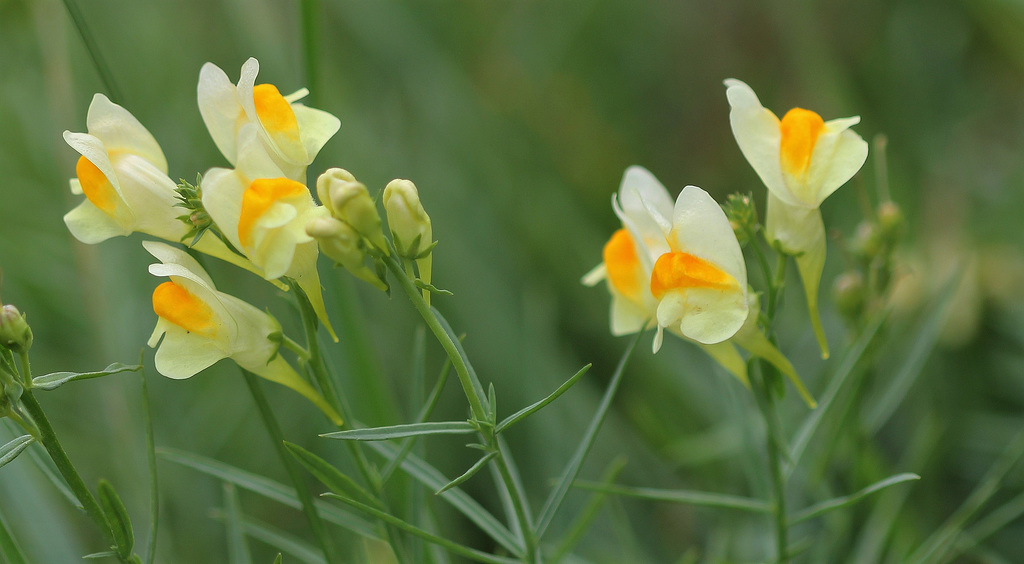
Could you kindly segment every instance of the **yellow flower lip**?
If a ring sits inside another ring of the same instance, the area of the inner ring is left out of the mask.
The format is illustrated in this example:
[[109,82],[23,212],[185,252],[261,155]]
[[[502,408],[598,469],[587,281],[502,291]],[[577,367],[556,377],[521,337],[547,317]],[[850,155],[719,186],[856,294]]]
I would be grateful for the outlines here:
[[300,139],[298,121],[290,104],[280,93],[276,86],[272,84],[260,84],[253,87],[253,93],[255,109],[260,122],[275,141],[284,140],[296,144]]
[[659,300],[669,291],[690,288],[707,288],[725,290],[737,286],[737,282],[733,277],[710,262],[685,252],[668,252],[659,257],[653,269],[650,285],[652,295]]
[[161,284],[154,291],[152,299],[155,313],[161,318],[187,331],[212,339],[217,336],[217,326],[213,311],[208,305],[184,288],[170,281]]
[[258,179],[253,181],[243,194],[241,209],[238,225],[238,235],[240,243],[245,247],[251,247],[253,236],[252,231],[259,218],[276,202],[308,193],[306,186],[299,182],[285,178],[274,178],[272,179]]
[[815,112],[800,108],[793,108],[785,114],[779,125],[781,133],[780,156],[783,169],[791,175],[799,177],[805,175],[810,165],[812,155],[818,139],[825,127],[824,120]]
[[603,250],[603,260],[607,270],[610,283],[618,292],[631,301],[640,303],[641,280],[639,275],[640,269],[640,262],[633,239],[626,229],[619,229],[612,236],[606,244]]
[[112,216],[117,206],[119,198],[110,181],[98,167],[82,155],[78,160],[76,166],[76,173],[83,192],[90,202],[108,215]]

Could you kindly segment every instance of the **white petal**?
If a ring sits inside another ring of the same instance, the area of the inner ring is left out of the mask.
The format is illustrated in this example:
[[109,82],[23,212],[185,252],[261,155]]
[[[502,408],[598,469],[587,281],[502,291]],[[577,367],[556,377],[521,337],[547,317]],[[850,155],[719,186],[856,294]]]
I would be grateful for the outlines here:
[[[748,313],[744,287],[744,291],[724,291],[707,288],[690,288],[683,292],[672,292],[664,297],[663,302],[671,296],[684,296],[682,308],[685,312],[679,324],[679,329],[684,336],[705,344],[714,344],[730,338],[740,329]],[[661,312],[659,306],[659,319]]]
[[[268,151],[266,146],[260,135],[260,126],[251,123],[243,126],[238,132],[238,161],[236,165],[237,169],[249,179],[286,177],[296,179],[284,171],[275,156]],[[304,184],[304,177],[297,180]]]
[[653,174],[641,166],[633,165],[626,169],[621,182],[619,192],[619,201],[625,214],[635,221],[640,229],[645,231],[654,229],[658,225],[652,225],[650,219],[654,215],[655,221],[662,218],[667,221],[672,216],[673,204],[672,199],[667,190],[657,179]]
[[764,108],[751,88],[741,81],[734,79],[727,79],[725,83],[727,87],[727,97],[731,107],[730,122],[732,130],[742,153],[771,193],[794,204],[798,203],[796,197],[792,194],[783,177],[780,159],[781,133],[777,116],[769,110]]
[[65,215],[64,220],[69,230],[76,239],[86,244],[95,244],[116,236],[126,236],[131,234],[132,230],[120,224],[86,199]]
[[816,207],[846,182],[861,169],[868,155],[868,144],[856,133],[846,128],[860,121],[858,117],[826,122],[826,133],[822,134],[815,146],[807,173],[807,185],[813,188],[813,193],[808,201],[813,201]]
[[197,89],[198,106],[204,122],[217,147],[229,162],[234,165],[237,157],[236,134],[243,111],[238,99],[237,89],[222,69],[211,63],[205,63],[201,69]]
[[112,185],[116,193],[121,197],[121,192],[118,180],[105,145],[99,138],[88,134],[65,131],[63,137],[68,144],[100,170]]
[[746,270],[742,252],[733,230],[723,210],[707,192],[695,186],[686,186],[676,200],[673,219],[673,229],[675,236],[676,250],[694,255],[715,265],[734,278],[739,286],[745,290],[746,286]]
[[126,152],[143,158],[165,174],[168,168],[166,160],[160,146],[150,132],[127,110],[111,101],[102,94],[95,94],[88,111],[87,122],[89,133],[100,139],[110,153]]
[[155,364],[158,372],[167,377],[175,379],[184,379],[192,376],[228,356],[221,348],[218,342],[187,331],[173,324],[167,323],[163,340],[155,356]]
[[[217,289],[214,282],[198,262],[186,252],[180,249],[164,243],[153,241],[143,241],[144,249],[163,264],[152,264],[149,269],[150,273],[156,276],[183,276],[180,270],[165,268],[170,265],[177,265],[194,274],[195,279],[213,290]],[[155,273],[153,267],[157,267]]]
[[341,121],[336,117],[328,112],[293,103],[292,107],[297,120],[302,142],[307,156],[305,165],[312,162],[329,139],[340,129]]
[[76,178],[72,178],[69,182],[71,191],[73,195],[82,195],[83,192],[80,181]]
[[202,199],[204,207],[215,224],[220,228],[221,232],[236,249],[242,248],[238,235],[238,225],[241,213],[241,206],[243,194],[248,186],[246,179],[237,171],[220,168],[209,169],[203,177],[201,185],[203,194]]
[[123,199],[136,219],[135,230],[178,243],[188,230],[184,222],[176,218],[184,213],[184,209],[176,206],[179,201],[176,196],[176,184],[163,172],[142,157],[132,154],[119,156],[114,164],[119,180]]
[[637,306],[632,302],[619,295],[613,294],[612,299],[610,318],[611,332],[613,336],[620,336],[635,333],[643,329],[647,321],[651,319],[651,312],[646,312]]
[[593,287],[601,281],[607,278],[607,269],[603,262],[595,267],[581,278],[581,284],[589,287]]

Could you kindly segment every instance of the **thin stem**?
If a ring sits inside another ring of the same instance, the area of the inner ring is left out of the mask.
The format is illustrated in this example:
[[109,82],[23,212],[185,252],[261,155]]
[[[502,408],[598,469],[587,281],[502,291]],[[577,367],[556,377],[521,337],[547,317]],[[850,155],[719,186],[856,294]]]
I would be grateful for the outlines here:
[[31,388],[32,384],[31,370],[28,352],[24,350],[19,353],[22,369],[23,382],[26,389]]
[[307,86],[310,91],[309,101],[311,105],[319,107],[320,89],[319,67],[320,27],[323,15],[320,0],[300,0],[300,6],[303,46],[303,60]]
[[315,507],[312,495],[302,472],[293,457],[288,451],[284,444],[284,438],[280,427],[257,377],[244,369],[240,369],[250,390],[273,444],[295,488],[296,494],[301,503],[303,512],[315,536],[320,544],[328,563],[333,564],[342,562],[336,549],[327,533],[326,528]]
[[294,353],[300,358],[307,361],[310,359],[310,354],[307,349],[287,336],[282,334],[282,338],[281,345]]
[[768,434],[766,446],[773,493],[773,510],[777,552],[777,562],[781,563],[788,562],[787,533],[788,525],[786,511],[785,488],[785,482],[782,471],[780,451],[782,443],[782,435],[775,412],[774,398],[765,377],[766,362],[758,360],[756,364],[761,369],[757,371],[758,376],[752,379],[756,382],[755,397],[765,422]]
[[524,561],[531,562],[540,562],[539,541],[528,511],[526,507],[524,497],[512,475],[502,442],[495,437],[494,446],[499,455],[493,459],[510,496],[517,520],[523,533],[525,546]]
[[74,0],[62,0],[75,26],[78,31],[100,77],[112,101],[123,105],[124,101],[120,90],[115,83],[113,76],[101,54],[94,37],[90,31],[81,12]]
[[786,254],[778,252],[777,264],[774,278],[770,284],[769,290],[770,294],[768,306],[766,309],[766,315],[771,322],[766,329],[771,334],[773,330],[776,310],[781,292],[785,285],[786,271],[788,263],[788,258]]
[[[140,372],[141,390],[143,406],[143,415],[147,452],[147,460],[150,477],[150,504],[150,535],[146,563],[151,564],[155,561],[158,531],[159,511],[159,493],[155,444],[152,417],[146,380],[144,372]],[[142,359],[140,353],[140,365]]]
[[446,352],[454,367],[470,406],[475,419],[482,422],[489,421],[488,411],[484,406],[484,400],[478,396],[475,390],[466,365],[452,340],[436,318],[430,311],[429,307],[423,299],[419,291],[405,272],[398,260],[393,254],[384,257],[385,264],[395,277],[415,308]]
[[59,441],[43,410],[34,397],[31,391],[26,389],[22,395],[21,402],[32,419],[39,431],[39,441],[47,451],[57,468],[88,515],[101,530],[108,545],[112,546],[116,544],[111,526],[95,498],[74,467]]

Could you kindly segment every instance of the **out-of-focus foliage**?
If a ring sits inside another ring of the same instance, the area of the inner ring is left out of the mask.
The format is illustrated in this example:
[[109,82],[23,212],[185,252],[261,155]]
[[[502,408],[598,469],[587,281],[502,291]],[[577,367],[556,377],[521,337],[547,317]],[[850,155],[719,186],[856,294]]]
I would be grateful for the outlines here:
[[[826,118],[860,114],[859,134],[887,134],[891,192],[909,220],[893,324],[873,350],[879,362],[856,379],[857,407],[829,421],[811,444],[791,493],[800,506],[857,490],[893,472],[916,472],[924,478],[847,512],[799,526],[792,536],[821,538],[806,558],[845,553],[872,563],[875,540],[895,562],[924,542],[968,496],[1024,424],[1024,264],[1020,215],[1024,208],[1024,4],[1007,0],[718,1],[444,2],[323,0],[316,105],[342,118],[342,128],[310,169],[310,179],[332,165],[349,169],[376,194],[392,178],[412,178],[431,217],[435,240],[433,282],[456,295],[433,299],[456,328],[485,383],[494,380],[503,417],[545,395],[588,361],[595,366],[578,387],[509,433],[535,506],[577,442],[626,342],[607,334],[607,293],[578,285],[617,223],[607,203],[627,165],[642,164],[676,193],[686,184],[700,185],[721,202],[730,191],[752,192],[763,214],[764,190],[732,140],[722,79],[736,76],[754,87],[768,108],[813,107]],[[67,189],[77,155],[60,139],[63,129],[83,131],[88,100],[103,85],[59,0],[2,0],[0,8],[0,261],[4,274],[3,299],[30,316],[36,372],[85,371],[136,359],[155,321],[148,298],[156,284],[137,235],[90,248],[73,241],[60,218],[78,200]],[[206,133],[195,102],[199,66],[212,60],[234,77],[249,55],[261,60],[261,78],[289,92],[305,86],[298,3],[261,0],[130,2],[92,0],[79,5],[123,94],[121,101],[162,143],[174,179],[226,164]],[[744,388],[690,345],[671,340],[656,358],[642,344],[582,476],[595,480],[619,453],[628,459],[619,483],[767,496],[768,484]],[[348,308],[361,323],[339,323],[340,346],[327,346],[357,417],[366,424],[390,424],[414,417],[409,384],[415,316],[406,303],[354,283],[347,273],[320,263],[329,309]],[[686,552],[711,560],[768,558],[760,516],[613,499],[580,544],[578,555],[596,562],[673,562]],[[158,445],[197,453],[286,480],[238,371],[224,362],[188,381],[169,381],[149,370]],[[115,376],[50,392],[42,401],[88,482],[103,476],[116,486],[142,537],[149,496],[137,380]],[[94,532],[24,456],[0,470],[0,508],[22,546],[39,562],[70,562],[99,549]],[[224,529],[209,513],[228,504],[216,480],[163,461],[160,562],[222,562],[227,554]],[[820,362],[794,274],[779,327],[780,345],[819,397],[842,358]],[[316,438],[325,422],[297,396],[273,389],[286,437],[337,464],[348,461],[335,443]],[[874,160],[823,205],[826,227],[850,236],[862,216],[862,194],[874,194]],[[243,272],[212,264],[219,287],[270,309],[294,335],[300,327],[274,288]],[[950,274],[964,274],[934,351],[919,331]],[[246,514],[304,536],[302,516],[240,490],[239,501]],[[457,477],[475,458],[457,439],[427,442],[441,471]],[[982,551],[1011,560],[1023,550],[1024,524],[1016,520],[981,542]],[[826,302],[822,316],[835,352],[851,341],[836,310]],[[442,508],[448,534],[486,547],[486,538]],[[840,243],[830,241],[822,294],[845,266]],[[574,492],[550,531],[561,534],[588,497]],[[983,515],[1022,490],[1019,473],[1011,473]],[[873,528],[887,508],[900,513],[886,546]],[[450,388],[438,419],[463,418],[462,399]],[[789,433],[806,412],[793,393],[785,403]],[[486,500],[491,488],[483,474],[465,485]],[[278,550],[255,544],[256,560],[270,562]],[[428,376],[441,366],[441,351],[429,349]],[[921,369],[900,372],[918,346]],[[352,542],[354,554],[379,550]]]

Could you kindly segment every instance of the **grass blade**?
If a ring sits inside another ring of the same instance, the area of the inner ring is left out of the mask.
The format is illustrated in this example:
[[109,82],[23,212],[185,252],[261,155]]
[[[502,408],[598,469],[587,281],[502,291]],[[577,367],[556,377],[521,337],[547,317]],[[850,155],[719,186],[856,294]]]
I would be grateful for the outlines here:
[[74,0],[64,0],[65,6],[72,20],[82,39],[88,53],[112,101],[122,105],[124,101],[120,90],[117,86],[112,74],[103,58],[93,35],[87,26],[82,14]]
[[573,376],[548,396],[541,400],[531,405],[524,408],[500,422],[496,427],[495,433],[499,433],[543,408],[552,402],[574,385],[581,377],[587,373],[593,364],[588,364],[582,368]]
[[732,509],[751,512],[768,514],[772,513],[772,503],[763,500],[723,494],[690,490],[673,490],[639,487],[622,486],[597,482],[581,481],[576,483],[574,487],[607,494],[619,495],[647,500],[691,505]]
[[[241,524],[244,534],[250,538],[255,539],[292,556],[308,564],[327,564],[320,549],[292,535],[246,515],[241,515]],[[227,522],[227,514],[223,511],[215,511],[211,517]]]
[[144,371],[140,371],[143,419],[145,432],[147,455],[147,460],[150,482],[150,530],[147,551],[146,564],[153,564],[155,559],[159,514],[159,494],[154,433],[146,379]]
[[1023,515],[1024,515],[1024,493],[1018,495],[981,519],[973,526],[962,534],[960,540],[956,545],[956,549],[946,556],[945,562],[961,553],[969,551],[983,541]]
[[379,441],[416,436],[444,434],[462,434],[475,433],[478,429],[467,421],[451,421],[449,422],[430,422],[405,424],[381,427],[357,429],[333,432],[320,435],[325,438],[348,440],[369,441]]
[[443,547],[453,553],[484,564],[519,564],[518,560],[490,555],[481,551],[459,544],[416,527],[394,516],[354,500],[331,493],[327,493],[323,496],[336,499],[363,511],[396,527],[425,540]]
[[[156,451],[164,459],[185,466],[296,509],[301,510],[302,506],[293,488],[267,478],[203,456],[173,449],[161,448]],[[343,527],[366,538],[381,540],[376,528],[363,518],[332,505],[318,500],[316,504],[317,510],[324,520]]]
[[[493,539],[515,555],[522,555],[524,549],[507,528],[475,500],[457,487],[444,492],[439,497],[447,502],[469,519]],[[450,481],[439,471],[413,454],[408,454],[399,467],[407,474],[434,491],[438,490]],[[368,445],[389,460],[397,455],[399,449],[389,443],[373,442]]]
[[378,500],[352,479],[318,456],[299,446],[285,441],[285,446],[295,459],[300,463],[312,474],[332,491],[340,495],[349,496],[353,494],[375,505],[379,504]]
[[122,501],[112,486],[108,481],[101,479],[98,485],[98,495],[99,501],[113,532],[116,543],[116,548],[122,560],[126,561],[131,556],[134,546],[134,533],[130,518]]
[[878,491],[897,484],[921,479],[919,475],[911,473],[901,473],[875,483],[853,494],[834,498],[814,505],[802,511],[791,519],[790,526],[814,518],[830,511],[851,505]]
[[[435,408],[446,383],[452,367],[451,360],[446,358],[441,370],[439,377],[431,393],[418,414],[416,421],[421,423],[426,421],[430,416]],[[389,460],[387,464],[381,473],[381,479],[382,483],[386,483],[393,474],[407,454],[410,452],[414,445],[415,437],[409,437],[404,440],[397,456]]]
[[[604,505],[608,495],[603,492],[595,492],[562,539],[558,544],[550,561],[554,564],[558,564],[576,545],[583,537]],[[614,459],[604,473],[599,483],[603,486],[612,485],[626,465],[626,459],[624,455]]]
[[7,564],[26,564],[26,560],[20,548],[10,533],[6,522],[1,512],[0,515],[0,553]]
[[625,370],[628,360],[644,332],[639,331],[621,358],[598,407],[577,449],[567,465],[555,487],[549,495],[542,509],[536,525],[537,538],[541,538],[550,524],[573,483],[610,407]]

